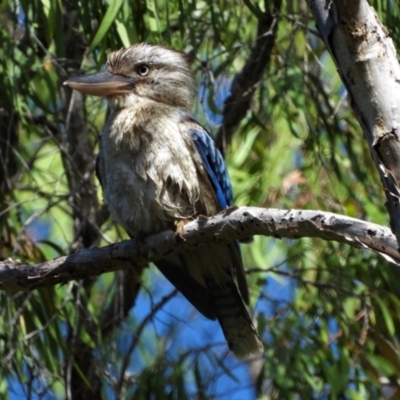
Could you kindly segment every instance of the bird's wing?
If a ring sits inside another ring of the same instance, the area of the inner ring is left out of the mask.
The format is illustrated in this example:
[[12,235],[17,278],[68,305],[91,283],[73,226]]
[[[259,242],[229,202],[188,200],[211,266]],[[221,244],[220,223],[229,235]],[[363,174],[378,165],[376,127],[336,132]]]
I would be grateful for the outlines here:
[[187,268],[188,262],[186,254],[174,254],[154,262],[157,267],[162,273],[186,298],[193,306],[207,318],[213,320],[217,319],[217,315],[210,291],[203,285],[198,282],[191,274],[189,269]]
[[[193,285],[189,282],[183,282],[183,287],[182,293],[201,311],[200,307],[215,314],[220,323],[231,350],[240,358],[250,353],[260,353],[263,347],[245,304],[249,302],[249,294],[238,241],[226,244],[212,244],[180,255],[180,265],[168,257],[164,261],[168,267],[170,274],[169,278],[172,283],[179,282],[177,275],[183,271],[191,276],[191,281],[195,280],[197,284]],[[206,131],[195,120],[185,120],[180,125],[181,133],[190,138],[194,153],[193,159],[197,165],[198,172],[200,176],[200,204],[201,209],[195,208],[198,213],[205,209],[222,210],[232,204],[232,188],[223,157]],[[209,208],[206,203],[211,201],[213,203]],[[198,297],[202,292],[207,294],[206,296]],[[234,279],[235,274],[237,278],[237,286]],[[192,300],[187,294],[193,295]],[[196,295],[192,289],[197,289]]]
[[204,128],[194,120],[185,121],[183,126],[191,137],[202,160],[203,166],[206,171],[214,189],[215,194],[221,210],[222,210],[232,205],[233,196],[232,192],[232,188],[224,160],[212,139]]
[[[201,158],[202,162],[202,166],[205,170],[212,185],[214,190],[215,196],[218,202],[220,211],[232,205],[233,201],[233,192],[228,172],[222,155],[216,146],[213,140],[205,129],[194,119],[190,119],[181,123],[182,129],[190,135]],[[230,251],[232,259],[232,265],[234,266],[240,292],[246,304],[249,302],[249,296],[247,283],[243,266],[239,243],[236,241],[227,245]]]

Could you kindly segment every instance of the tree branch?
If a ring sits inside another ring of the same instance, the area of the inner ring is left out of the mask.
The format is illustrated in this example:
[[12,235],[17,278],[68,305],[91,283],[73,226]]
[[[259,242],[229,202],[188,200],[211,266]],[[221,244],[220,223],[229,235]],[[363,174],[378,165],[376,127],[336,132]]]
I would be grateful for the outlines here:
[[319,0],[307,0],[322,38],[337,66],[343,82],[348,92],[350,103],[363,130],[364,136],[368,142],[373,160],[379,173],[386,195],[386,206],[390,215],[391,227],[400,245],[400,140],[399,136],[400,128],[400,66],[396,57],[396,51],[386,29],[380,21],[373,8],[369,6],[366,0],[337,0],[333,1]]
[[101,248],[84,249],[72,255],[35,265],[23,265],[7,260],[0,264],[0,289],[9,291],[30,290],[43,286],[53,285],[97,275],[107,272],[133,268],[141,273],[142,268],[150,262],[155,261],[173,253],[186,252],[209,243],[223,243],[246,238],[253,235],[261,235],[295,239],[303,237],[313,237],[345,243],[354,247],[368,249],[379,253],[389,261],[400,266],[400,255],[395,237],[388,228],[375,224],[333,213],[318,211],[265,209],[253,207],[232,207],[211,218],[201,217],[185,225],[182,239],[172,231],[165,231],[147,238],[136,247],[135,240],[128,240]]

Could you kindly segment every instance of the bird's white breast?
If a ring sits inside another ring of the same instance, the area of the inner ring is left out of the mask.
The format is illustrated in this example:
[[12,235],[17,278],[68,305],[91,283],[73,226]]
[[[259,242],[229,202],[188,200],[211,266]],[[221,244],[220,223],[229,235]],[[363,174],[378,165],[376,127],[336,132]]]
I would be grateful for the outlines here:
[[164,110],[154,112],[151,118],[144,121],[137,118],[141,110],[137,106],[124,108],[113,112],[108,121],[102,136],[103,174],[102,178],[105,200],[114,219],[125,228],[132,237],[140,233],[152,233],[164,229],[176,219],[189,217],[194,214],[195,204],[200,195],[201,185],[198,169],[198,154],[189,136],[181,132],[179,125],[182,115],[177,111],[168,113]]

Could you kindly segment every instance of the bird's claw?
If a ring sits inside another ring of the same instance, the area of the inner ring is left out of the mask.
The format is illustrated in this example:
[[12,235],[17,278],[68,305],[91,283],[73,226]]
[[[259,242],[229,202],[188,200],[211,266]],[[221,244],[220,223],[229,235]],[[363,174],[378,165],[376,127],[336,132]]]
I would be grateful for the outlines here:
[[228,207],[224,210],[223,210],[226,215],[230,215],[230,214],[238,209],[239,209],[239,207],[235,205],[233,205]]
[[184,226],[191,220],[187,219],[180,219],[182,220],[178,220],[174,221],[175,229],[175,236],[179,238],[184,241],[185,241],[184,234]]

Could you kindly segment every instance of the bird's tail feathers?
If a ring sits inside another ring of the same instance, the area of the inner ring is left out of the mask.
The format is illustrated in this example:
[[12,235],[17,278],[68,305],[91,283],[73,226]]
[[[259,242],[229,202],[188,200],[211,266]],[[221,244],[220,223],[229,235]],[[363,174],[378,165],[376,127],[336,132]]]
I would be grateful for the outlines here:
[[[212,319],[218,319],[230,349],[240,360],[251,354],[260,354],[263,350],[263,346],[245,303],[249,299],[245,274],[242,266],[238,244],[234,243],[226,247],[209,247],[206,251],[198,249],[188,253],[171,255],[156,262],[157,266],[176,288],[206,317]],[[238,283],[237,287],[233,275],[237,276]],[[224,268],[223,267],[227,261],[228,265]]]
[[243,300],[233,279],[227,279],[223,282],[218,282],[210,277],[207,281],[207,286],[211,293],[218,319],[230,349],[240,360],[251,354],[260,354],[263,350],[263,345],[247,308]]

